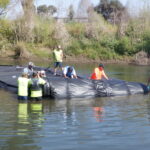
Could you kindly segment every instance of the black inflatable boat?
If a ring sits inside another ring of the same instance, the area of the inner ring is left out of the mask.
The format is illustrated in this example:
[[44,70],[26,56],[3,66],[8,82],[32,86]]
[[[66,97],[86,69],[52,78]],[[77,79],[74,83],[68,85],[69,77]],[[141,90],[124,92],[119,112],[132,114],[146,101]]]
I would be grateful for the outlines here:
[[[58,99],[67,99],[76,98],[99,97],[120,96],[127,95],[140,94],[144,94],[148,93],[148,89],[147,86],[141,83],[135,82],[129,82],[121,80],[116,79],[104,80],[92,80],[83,78],[75,79],[67,79],[61,76],[62,75],[54,76],[51,70],[47,70],[46,73],[46,78],[47,84],[44,86],[43,91],[45,97],[50,97]],[[0,66],[0,88],[4,88],[8,90],[10,90],[16,93],[17,93],[17,80],[20,75],[21,75],[23,68],[24,67],[16,66]],[[35,67],[35,70],[42,70],[47,68],[38,67]]]

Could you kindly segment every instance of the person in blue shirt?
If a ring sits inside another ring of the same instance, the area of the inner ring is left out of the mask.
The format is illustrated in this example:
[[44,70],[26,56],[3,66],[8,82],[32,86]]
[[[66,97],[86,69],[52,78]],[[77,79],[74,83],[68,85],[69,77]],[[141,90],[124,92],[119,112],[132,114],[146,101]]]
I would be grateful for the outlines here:
[[33,62],[29,62],[28,65],[29,66],[25,68],[24,67],[23,72],[29,75],[28,76],[30,79],[34,71],[33,66],[34,68],[34,63]]
[[64,77],[67,78],[77,78],[76,72],[74,68],[75,67],[70,66],[66,66],[65,68],[64,66],[63,73]]

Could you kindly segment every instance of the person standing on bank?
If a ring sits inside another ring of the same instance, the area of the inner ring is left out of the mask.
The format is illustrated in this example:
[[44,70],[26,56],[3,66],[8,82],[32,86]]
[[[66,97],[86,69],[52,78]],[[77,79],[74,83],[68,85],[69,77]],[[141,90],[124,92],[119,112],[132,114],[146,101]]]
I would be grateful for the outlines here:
[[18,81],[18,100],[28,100],[28,82],[29,84],[28,74],[23,72],[21,77],[19,77],[17,83]]
[[108,78],[106,74],[105,75],[104,66],[103,64],[99,64],[99,66],[94,69],[94,74],[93,72],[90,78],[91,79],[96,80],[100,80],[104,78],[108,80]]
[[29,80],[29,86],[30,96],[31,100],[42,100],[42,95],[43,97],[42,92],[42,85],[46,84],[46,81],[43,79],[39,77],[37,72],[33,72],[32,78]]
[[56,75],[58,67],[61,68],[62,72],[63,70],[62,66],[63,58],[63,52],[60,45],[59,44],[56,50],[55,48],[53,52],[54,60],[54,75]]

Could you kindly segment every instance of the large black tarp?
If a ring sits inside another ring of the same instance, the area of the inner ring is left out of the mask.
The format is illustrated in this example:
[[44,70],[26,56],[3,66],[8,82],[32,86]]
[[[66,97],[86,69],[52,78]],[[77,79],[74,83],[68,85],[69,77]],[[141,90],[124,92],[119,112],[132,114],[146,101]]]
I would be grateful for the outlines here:
[[[67,79],[61,76],[62,75],[55,76],[53,75],[51,70],[47,70],[46,73],[47,77],[45,79],[47,82],[43,89],[44,96],[51,97],[58,99],[66,99],[77,98],[98,97],[119,96],[137,94],[144,94],[148,93],[148,89],[147,86],[141,83],[135,82],[129,82],[121,80],[116,79],[104,80],[92,80],[84,78],[74,79]],[[18,78],[21,74],[24,67],[16,66],[0,66],[0,87],[9,90],[13,91],[17,94],[17,80]],[[46,68],[36,67],[35,70],[40,70]]]

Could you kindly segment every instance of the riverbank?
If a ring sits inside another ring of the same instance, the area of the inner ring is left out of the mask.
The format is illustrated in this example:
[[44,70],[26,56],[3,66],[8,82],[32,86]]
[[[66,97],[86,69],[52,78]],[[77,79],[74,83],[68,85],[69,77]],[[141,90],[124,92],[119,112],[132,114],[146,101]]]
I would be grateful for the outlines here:
[[[143,65],[150,65],[150,59],[148,58],[146,53],[141,51],[142,52],[137,53],[135,56],[123,57],[119,59],[91,59],[80,55],[78,56],[73,56],[65,55],[64,53],[64,62],[70,62],[78,64],[81,63],[96,63],[113,64],[126,64]],[[0,57],[1,61],[7,62],[11,62],[12,61],[17,63],[18,62],[22,62],[24,65],[24,63],[29,61],[38,62],[39,60],[39,59],[44,62],[50,63],[53,62],[51,51],[49,50],[50,51],[46,53],[48,54],[43,56],[42,55],[38,55],[32,54],[28,55],[28,57],[16,57],[16,56],[15,52],[11,51],[3,52],[0,53]],[[38,53],[40,53],[39,51]]]

